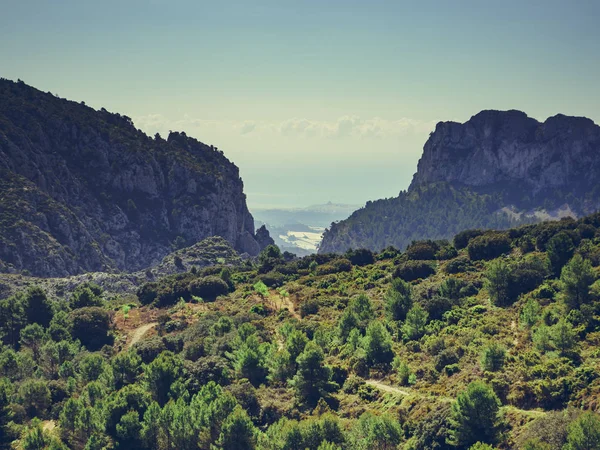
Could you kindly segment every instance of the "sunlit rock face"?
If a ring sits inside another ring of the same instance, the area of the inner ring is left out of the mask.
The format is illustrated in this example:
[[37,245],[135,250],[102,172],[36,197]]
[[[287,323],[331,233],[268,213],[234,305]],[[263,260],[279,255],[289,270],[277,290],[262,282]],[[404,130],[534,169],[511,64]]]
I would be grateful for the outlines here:
[[425,145],[423,154],[410,188],[441,181],[478,187],[510,183],[517,183],[534,195],[546,189],[565,187],[587,190],[600,181],[600,127],[587,118],[559,115],[552,117],[541,123],[518,111],[482,111],[463,124],[452,122],[440,122]]

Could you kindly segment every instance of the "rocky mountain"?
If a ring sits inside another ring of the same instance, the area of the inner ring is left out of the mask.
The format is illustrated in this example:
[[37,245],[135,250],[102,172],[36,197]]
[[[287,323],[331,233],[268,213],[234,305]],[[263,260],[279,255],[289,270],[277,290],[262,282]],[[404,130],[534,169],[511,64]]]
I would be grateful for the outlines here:
[[464,124],[453,122],[439,122],[428,140],[409,189],[395,198],[371,202],[344,221],[334,224],[324,234],[320,252],[343,252],[349,248],[364,247],[379,250],[390,245],[403,249],[413,240],[448,238],[465,228],[503,228],[536,221],[588,214],[600,208],[600,127],[587,118],[556,115],[541,123],[519,111],[490,111],[481,111]]
[[[153,138],[136,129],[130,118],[62,99],[26,85],[2,79],[0,83],[0,273],[25,271],[38,276],[62,276],[95,271],[111,272],[140,270],[158,263],[170,252],[193,244],[210,236],[223,236],[238,252],[256,255],[262,248],[255,235],[253,218],[248,209],[238,168],[217,149],[177,132],[171,132],[166,140],[157,135]],[[262,245],[270,240],[261,232],[260,238]]]

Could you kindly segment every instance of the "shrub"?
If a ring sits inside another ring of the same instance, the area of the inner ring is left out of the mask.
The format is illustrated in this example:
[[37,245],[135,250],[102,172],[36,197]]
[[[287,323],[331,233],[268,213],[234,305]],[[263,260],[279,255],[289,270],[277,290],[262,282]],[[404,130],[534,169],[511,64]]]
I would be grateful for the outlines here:
[[349,259],[341,258],[331,261],[330,263],[322,265],[317,267],[316,272],[317,275],[324,275],[337,273],[344,272],[348,272],[352,270],[352,264]]
[[318,313],[319,307],[319,302],[315,299],[308,299],[306,300],[300,304],[300,316],[303,318],[309,315],[316,314]]
[[443,270],[448,274],[454,274],[466,272],[472,269],[472,263],[466,256],[460,256],[448,262]]
[[372,251],[367,249],[358,249],[356,250],[349,250],[345,255],[348,259],[353,265],[362,266],[373,264],[374,260],[374,256]]
[[406,281],[412,281],[423,278],[426,278],[435,273],[435,268],[429,263],[421,261],[407,261],[396,268],[393,274],[393,278],[401,278]]
[[407,249],[405,253],[408,259],[413,260],[431,260],[435,259],[435,255],[439,248],[433,241],[419,241],[411,244]]
[[152,304],[156,300],[158,293],[159,284],[155,282],[144,283],[137,291],[137,296],[141,304],[146,305]]
[[228,292],[229,288],[226,282],[221,278],[217,276],[209,276],[192,281],[189,284],[189,290],[192,295],[200,297],[206,300],[215,300],[219,295],[224,295]]
[[261,281],[268,287],[278,287],[282,286],[285,280],[285,276],[283,274],[276,271],[271,271],[267,273],[259,275],[258,278]]
[[458,250],[460,250],[467,247],[472,239],[476,237],[481,236],[486,231],[477,229],[475,230],[465,230],[456,234],[453,240],[454,247]]
[[487,260],[496,258],[511,251],[511,241],[505,233],[491,232],[477,237],[471,240],[468,245],[467,248],[470,260]]

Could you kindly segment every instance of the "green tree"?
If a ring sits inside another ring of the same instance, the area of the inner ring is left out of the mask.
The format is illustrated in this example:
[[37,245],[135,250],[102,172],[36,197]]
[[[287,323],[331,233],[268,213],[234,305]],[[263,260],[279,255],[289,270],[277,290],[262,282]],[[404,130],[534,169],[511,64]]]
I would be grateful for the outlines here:
[[311,341],[306,346],[303,352],[297,359],[298,369],[296,374],[290,382],[296,391],[297,397],[311,405],[315,405],[321,397],[325,397],[338,386],[330,381],[331,375],[331,369],[324,364],[324,355],[322,349],[315,343]]
[[220,447],[224,450],[250,450],[255,448],[256,444],[256,435],[257,431],[245,410],[238,405],[229,416],[225,420],[222,425],[219,440]]
[[125,385],[134,383],[141,370],[141,357],[134,351],[129,351],[120,353],[114,357],[111,361],[116,388],[119,389]]
[[353,428],[350,436],[351,446],[350,448],[358,450],[369,450],[373,449],[388,450],[392,450],[397,449],[402,440],[403,436],[402,428],[398,422],[388,415],[375,415],[369,412],[361,414],[357,424]]
[[232,360],[235,371],[240,378],[247,378],[253,385],[258,386],[265,380],[267,373],[266,361],[265,360],[266,347],[261,345],[256,334],[252,334],[244,340],[238,346],[229,356]]
[[550,329],[547,325],[543,324],[534,330],[532,338],[535,346],[538,351],[544,352],[548,351],[552,349],[552,341]]
[[96,350],[111,342],[110,336],[108,334],[111,322],[108,313],[103,309],[99,307],[84,307],[71,312],[70,317],[72,321],[72,335],[74,339],[79,339],[81,343],[90,350]]
[[394,356],[392,350],[392,340],[390,334],[380,321],[372,321],[367,328],[366,335],[362,342],[362,345],[366,353],[369,363],[373,365],[378,365],[388,367],[393,359]]
[[510,288],[510,269],[508,264],[502,259],[498,259],[489,263],[485,276],[486,276],[485,286],[489,294],[492,301],[496,304],[500,306],[508,304],[510,300],[509,290]]
[[161,430],[161,409],[157,402],[152,402],[143,415],[142,428],[140,434],[146,447],[153,450],[157,450],[160,448]]
[[266,286],[264,282],[260,281],[259,281],[253,285],[253,289],[260,297],[264,299],[264,298],[268,297],[269,293],[268,287]]
[[582,305],[588,302],[590,295],[590,288],[595,279],[591,264],[589,260],[584,260],[580,254],[576,254],[562,269],[561,273],[560,282],[561,290],[566,304],[569,309],[577,309]]
[[481,359],[481,363],[483,370],[493,372],[499,371],[503,368],[505,360],[506,352],[505,348],[499,344],[494,342],[486,347],[483,352]]
[[12,440],[12,435],[8,425],[12,418],[12,411],[9,406],[10,404],[10,397],[12,390],[12,386],[10,382],[7,378],[0,378],[0,449],[10,448],[9,445]]
[[40,287],[35,286],[28,289],[24,298],[24,303],[25,313],[28,323],[37,323],[46,328],[51,322],[53,315],[53,310],[52,305],[45,293]]
[[171,387],[183,374],[183,364],[180,358],[169,351],[164,351],[153,361],[145,367],[145,377],[149,388],[152,393],[154,398],[160,405],[164,405],[168,400]]
[[400,321],[405,320],[406,315],[413,305],[411,285],[400,278],[393,279],[390,287],[384,297],[384,301],[387,314],[391,320]]
[[44,329],[38,323],[33,323],[23,328],[20,333],[20,344],[25,347],[29,348],[33,352],[34,358],[36,361],[39,359],[41,346],[42,346],[45,335]]
[[18,344],[21,330],[27,323],[25,312],[23,297],[22,295],[14,295],[6,299],[0,300],[0,335],[3,339],[4,342],[16,348]]
[[374,314],[372,302],[368,296],[364,294],[360,294],[351,300],[349,307],[356,316],[362,329],[364,329],[369,321],[374,318]]
[[289,354],[291,363],[292,361],[293,370],[295,370],[296,364],[296,360],[301,353],[302,353],[308,342],[308,339],[303,331],[295,330],[287,335],[285,344],[285,348]]
[[584,413],[569,425],[568,430],[567,443],[565,447],[566,450],[585,450],[600,449],[600,419],[598,415],[590,411]]
[[566,355],[574,349],[577,343],[577,336],[571,324],[563,317],[554,325],[550,329],[550,335],[552,342],[562,355]]
[[449,440],[451,444],[461,448],[467,448],[478,442],[494,444],[497,440],[500,429],[500,421],[499,412],[500,402],[493,390],[487,385],[481,382],[472,382],[463,393],[459,394],[452,406],[452,412],[450,420],[452,427],[451,435]]
[[398,381],[400,385],[405,386],[409,385],[409,383],[411,372],[409,366],[403,361],[399,357],[395,357],[393,361],[393,366],[397,373]]
[[551,265],[553,270],[556,275],[560,274],[562,268],[569,260],[573,255],[575,248],[572,238],[568,234],[563,231],[561,231],[551,238],[547,243],[546,248]]
[[24,381],[20,386],[18,392],[19,401],[26,411],[30,418],[37,417],[43,417],[45,413],[51,404],[51,394],[46,381],[43,380],[30,378]]
[[348,307],[342,314],[339,320],[338,325],[338,334],[342,341],[342,342],[346,342],[351,332],[359,326],[359,321],[357,315]]
[[529,298],[523,307],[520,316],[520,320],[521,324],[529,328],[533,327],[539,319],[541,310],[541,306],[535,299]]
[[410,340],[419,340],[425,333],[425,328],[429,318],[429,313],[417,304],[411,308],[406,317],[405,323],[402,325],[402,330],[405,337]]
[[140,420],[138,412],[132,410],[123,415],[116,427],[116,433],[118,441],[118,447],[130,449],[137,449],[141,448],[141,438],[142,424]]
[[21,441],[21,445],[24,450],[45,450],[50,443],[51,439],[47,432],[43,429],[41,421],[37,420],[34,420],[29,427],[26,428],[25,432]]
[[76,287],[73,293],[70,301],[70,305],[72,309],[95,306],[102,306],[103,302],[102,297],[102,290],[96,283],[84,283]]

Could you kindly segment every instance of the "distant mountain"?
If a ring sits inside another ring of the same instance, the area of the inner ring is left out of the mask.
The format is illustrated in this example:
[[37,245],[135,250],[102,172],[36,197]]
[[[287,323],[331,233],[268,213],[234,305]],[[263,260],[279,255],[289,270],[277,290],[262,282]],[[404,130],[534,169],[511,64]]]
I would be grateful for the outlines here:
[[409,189],[395,198],[370,202],[347,219],[331,226],[324,234],[319,252],[342,252],[350,248],[364,247],[379,250],[390,245],[403,249],[413,240],[449,238],[465,228],[507,228],[515,225],[569,216],[576,217],[600,210],[600,127],[589,119],[559,115],[552,117],[541,123],[518,111],[482,111],[463,124],[452,122],[440,122],[428,140]]
[[134,271],[157,264],[170,252],[193,244],[210,236],[222,236],[238,251],[256,255],[262,247],[255,237],[254,220],[248,209],[238,168],[215,148],[179,133],[171,133],[166,140],[158,136],[152,138],[139,131],[128,117],[65,100],[26,85],[2,79],[0,83],[0,272],[26,271],[37,276],[65,276],[91,271]]
[[263,224],[267,227],[275,242],[282,250],[291,252],[301,256],[307,255],[316,252],[321,240],[323,230],[332,223],[347,218],[359,205],[338,204],[329,202],[325,204],[314,205],[302,208],[256,209],[252,211],[257,223]]

